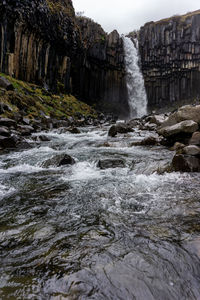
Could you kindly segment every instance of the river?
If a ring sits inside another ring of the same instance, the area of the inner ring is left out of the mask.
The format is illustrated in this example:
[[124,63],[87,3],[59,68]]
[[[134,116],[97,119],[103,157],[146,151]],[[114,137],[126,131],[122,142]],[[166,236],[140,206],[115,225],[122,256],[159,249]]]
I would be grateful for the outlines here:
[[[0,161],[0,299],[80,299],[145,300],[200,299],[200,200],[199,175],[194,173],[189,174],[172,173],[160,175],[155,171],[171,160],[174,154],[162,146],[146,147],[129,147],[130,143],[148,136],[149,132],[136,130],[135,132],[109,139],[107,134],[109,126],[81,128],[81,134],[59,134],[55,131],[45,133],[51,140],[28,150],[1,154]],[[43,168],[41,163],[59,153],[70,154],[77,162],[71,166]],[[123,159],[127,167],[102,170],[97,167],[98,159],[113,158]],[[106,147],[105,141],[110,143],[110,147]]]

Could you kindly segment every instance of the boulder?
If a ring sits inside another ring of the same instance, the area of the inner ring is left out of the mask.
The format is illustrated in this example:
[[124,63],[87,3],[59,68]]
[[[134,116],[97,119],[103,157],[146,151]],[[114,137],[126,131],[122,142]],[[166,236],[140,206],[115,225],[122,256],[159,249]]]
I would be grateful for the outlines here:
[[51,140],[46,136],[44,135],[39,135],[41,136],[38,136],[39,141],[47,142]]
[[2,114],[6,111],[12,111],[12,108],[8,105],[2,102],[0,102],[0,114]]
[[120,159],[105,159],[103,160],[99,160],[98,165],[97,163],[97,167],[99,167],[101,169],[116,168],[123,168],[125,167],[125,163],[124,160]]
[[150,146],[157,145],[159,144],[159,140],[155,137],[154,136],[150,136],[146,138],[141,141],[131,143],[131,146]]
[[118,123],[115,125],[111,126],[111,128],[109,130],[108,135],[112,137],[115,137],[117,134],[118,133],[124,134],[129,132],[133,132],[134,131],[132,127],[128,124],[130,123],[125,124],[127,123]]
[[44,162],[43,162],[42,166],[45,168],[50,167],[50,166],[59,167],[65,165],[71,165],[75,164],[75,160],[70,156],[66,154],[61,154],[59,155],[53,156],[53,157],[49,159]]
[[17,124],[16,121],[8,118],[0,118],[0,126],[1,126],[12,127],[10,126],[16,127]]
[[26,125],[18,125],[17,129],[18,129],[22,136],[27,136],[31,134],[33,131],[34,133],[34,128],[32,126]]
[[178,109],[178,111],[170,115],[168,119],[164,122],[163,122],[161,126],[162,128],[174,125],[183,121],[188,120],[192,120],[195,122],[200,124],[200,105],[194,106],[190,105],[186,105]]
[[68,129],[69,132],[73,134],[80,134],[81,132],[77,127],[73,127],[73,128]]
[[163,136],[167,138],[178,135],[179,134],[185,133],[186,134],[191,134],[198,130],[198,124],[192,120],[186,120],[171,126],[168,126],[158,130],[158,133]]
[[194,156],[181,154],[176,154],[173,159],[172,162],[172,168],[174,171],[183,172],[200,172],[200,158]]
[[182,143],[176,142],[173,147],[170,148],[170,150],[175,151],[177,151],[182,149],[186,146]]
[[166,120],[166,116],[163,114],[161,115],[157,115],[149,116],[147,120],[149,123],[152,123],[157,125],[158,126],[162,125]]
[[5,89],[8,90],[14,90],[14,89],[13,85],[9,82],[10,81],[5,78],[1,76],[0,77],[0,87]]
[[180,150],[179,151],[178,153],[183,154],[195,156],[200,156],[200,147],[199,147],[195,145],[190,145],[188,146],[187,146]]
[[0,136],[0,147],[6,149],[6,148],[10,149],[11,147],[11,149],[16,147],[17,139],[16,140],[15,136],[6,137],[4,136]]
[[191,145],[195,145],[200,146],[200,132],[198,131],[199,132],[194,132],[191,139],[190,138],[189,144]]
[[8,136],[10,136],[10,132],[9,132],[8,128],[4,127],[0,127],[0,136],[10,137]]

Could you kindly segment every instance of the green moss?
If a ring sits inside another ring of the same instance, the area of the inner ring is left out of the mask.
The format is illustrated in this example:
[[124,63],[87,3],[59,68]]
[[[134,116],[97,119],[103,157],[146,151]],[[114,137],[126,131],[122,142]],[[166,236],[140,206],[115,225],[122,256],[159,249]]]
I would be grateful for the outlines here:
[[[7,75],[0,73],[0,76],[3,76],[9,80],[13,85],[15,89],[14,91],[5,91],[0,94],[0,102],[6,103],[8,105],[12,108],[12,112],[6,112],[4,116],[12,117],[11,115],[21,110],[25,111],[27,116],[34,117],[41,116],[41,111],[45,114],[49,116],[57,118],[61,118],[65,116],[75,116],[77,112],[85,116],[91,116],[96,117],[96,111],[86,104],[76,99],[74,96],[65,94],[61,95],[46,95],[45,91],[42,87],[19,80],[13,78]],[[60,84],[60,93],[63,86],[64,85]]]

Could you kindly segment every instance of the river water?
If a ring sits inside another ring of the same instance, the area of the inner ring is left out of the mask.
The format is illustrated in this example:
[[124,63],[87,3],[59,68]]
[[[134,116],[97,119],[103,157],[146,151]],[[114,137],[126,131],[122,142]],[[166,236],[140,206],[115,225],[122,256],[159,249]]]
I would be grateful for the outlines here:
[[[92,127],[82,128],[80,134],[59,134],[55,132],[44,133],[52,140],[31,149],[19,152],[12,152],[0,155],[0,299],[113,299],[161,300],[176,299],[200,299],[200,201],[199,174],[174,173],[158,175],[155,171],[172,159],[173,153],[162,147],[129,147],[130,142],[142,139],[150,133],[137,131],[126,135],[122,135],[116,138],[107,138],[108,127]],[[72,166],[42,168],[42,162],[59,153],[66,153],[74,157],[76,164]],[[101,170],[96,167],[98,159],[119,158],[125,160],[126,168]],[[105,147],[104,142],[109,142],[111,147]]]

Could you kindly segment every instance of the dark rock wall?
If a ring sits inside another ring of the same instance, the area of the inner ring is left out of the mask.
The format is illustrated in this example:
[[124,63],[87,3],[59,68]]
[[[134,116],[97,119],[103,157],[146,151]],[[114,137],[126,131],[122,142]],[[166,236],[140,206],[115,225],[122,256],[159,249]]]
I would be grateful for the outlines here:
[[0,3],[0,71],[20,79],[48,86],[55,91],[59,82],[63,83],[66,91],[70,91],[70,71],[71,61],[77,53],[80,42],[79,32],[74,22],[75,18],[72,4],[70,0],[62,1],[44,1],[46,0],[30,1],[26,0],[18,1],[5,0]]
[[106,111],[111,111],[122,116],[128,115],[129,110],[127,100],[127,92],[125,75],[124,58],[123,42],[117,31],[114,31],[108,35],[103,30],[100,25],[87,18],[81,17],[76,19],[80,30],[84,48],[80,64],[80,71],[76,79],[75,90],[80,92],[78,93],[90,103],[97,103],[97,106]]
[[140,47],[142,70],[143,71],[148,98],[149,106],[161,106],[170,105],[174,102],[186,100],[187,102],[200,98],[200,11],[198,11],[193,13],[182,16],[178,16],[156,22],[147,23],[140,31],[139,43]]

